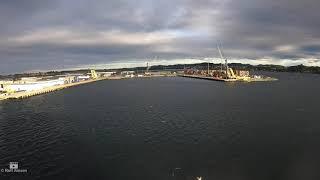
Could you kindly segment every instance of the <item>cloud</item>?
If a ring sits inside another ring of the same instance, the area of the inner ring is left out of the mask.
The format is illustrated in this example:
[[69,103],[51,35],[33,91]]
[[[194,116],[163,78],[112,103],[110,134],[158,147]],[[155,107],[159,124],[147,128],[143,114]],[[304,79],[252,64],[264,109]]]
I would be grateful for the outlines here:
[[159,43],[168,43],[178,37],[179,33],[172,31],[143,32],[126,32],[118,30],[105,31],[95,32],[86,33],[86,32],[73,31],[66,29],[47,29],[33,32],[19,36],[18,36],[8,40],[18,46],[23,45],[29,45],[31,46],[35,44],[60,44],[63,46],[64,44],[71,45],[104,45],[102,44],[109,45],[143,45]]
[[165,59],[167,63],[181,61],[190,62],[186,59],[206,58],[217,58],[216,44],[220,41],[227,57],[236,61],[255,63],[270,63],[292,65],[299,63],[304,63],[308,65],[318,65],[318,59],[320,47],[320,25],[318,9],[320,2],[316,0],[269,0],[243,0],[239,1],[223,0],[174,0],[170,1],[142,0],[135,1],[123,0],[110,0],[106,1],[98,0],[54,0],[50,1],[42,0],[23,1],[14,0],[2,2],[0,9],[0,20],[2,24],[0,30],[0,74],[31,70],[71,68],[99,64],[124,64],[135,61],[137,65],[145,61],[145,58],[157,56]]

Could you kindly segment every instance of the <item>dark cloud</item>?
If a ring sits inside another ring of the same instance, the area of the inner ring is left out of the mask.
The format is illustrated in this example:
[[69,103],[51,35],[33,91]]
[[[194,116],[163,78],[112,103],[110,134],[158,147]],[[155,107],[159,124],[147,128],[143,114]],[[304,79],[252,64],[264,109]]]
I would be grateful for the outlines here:
[[171,1],[167,0],[160,1],[152,0],[76,0],[54,0],[50,1],[40,0],[32,0],[24,1],[13,0],[1,2],[0,11],[0,63],[0,74],[7,73],[32,70],[68,68],[90,64],[122,62],[130,61],[132,59],[145,61],[145,58],[157,56],[166,59],[170,62],[170,59],[197,57],[218,57],[216,50],[216,43],[222,42],[225,53],[230,59],[262,59],[267,57],[266,63],[282,63],[285,58],[286,66],[290,60],[294,64],[300,60],[311,65],[319,65],[318,57],[320,48],[320,25],[318,9],[320,4],[318,0],[242,0],[238,1],[224,0],[175,0]]

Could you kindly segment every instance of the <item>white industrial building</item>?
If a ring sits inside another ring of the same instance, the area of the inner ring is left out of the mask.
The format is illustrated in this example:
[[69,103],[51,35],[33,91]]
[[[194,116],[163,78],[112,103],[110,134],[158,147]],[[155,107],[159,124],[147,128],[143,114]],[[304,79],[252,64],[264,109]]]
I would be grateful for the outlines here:
[[128,75],[135,74],[135,71],[123,71],[122,70],[121,75]]
[[88,80],[92,77],[88,75],[83,75],[81,76],[77,76],[77,80],[79,81]]
[[50,80],[40,81],[32,82],[21,84],[14,84],[16,83],[10,84],[1,84],[1,88],[0,90],[5,91],[17,92],[22,91],[27,91],[38,90],[49,87],[53,86],[60,85],[64,84],[64,79],[56,79],[54,80]]
[[97,74],[101,77],[109,77],[117,73],[115,72],[97,72]]

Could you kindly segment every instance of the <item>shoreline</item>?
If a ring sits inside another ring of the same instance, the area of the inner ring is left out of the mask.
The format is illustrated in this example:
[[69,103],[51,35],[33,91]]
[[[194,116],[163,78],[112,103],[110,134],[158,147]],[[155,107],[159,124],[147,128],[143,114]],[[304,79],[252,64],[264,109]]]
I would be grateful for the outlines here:
[[211,77],[206,76],[192,75],[188,75],[182,74],[184,75],[178,75],[181,77],[191,78],[200,79],[210,80],[214,81],[229,82],[234,82],[237,80],[231,79],[226,79]]

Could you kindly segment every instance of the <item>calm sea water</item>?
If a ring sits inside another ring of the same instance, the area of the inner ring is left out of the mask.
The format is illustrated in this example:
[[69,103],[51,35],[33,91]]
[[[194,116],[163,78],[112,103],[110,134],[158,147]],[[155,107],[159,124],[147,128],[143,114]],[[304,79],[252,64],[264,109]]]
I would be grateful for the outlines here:
[[0,172],[0,179],[102,179],[117,180],[134,179],[157,180],[194,179],[201,175],[203,180],[211,179],[216,180],[247,180],[320,179],[320,75],[280,73],[270,74],[280,79],[276,82],[248,83],[226,83],[177,77],[101,81],[21,100],[0,102],[0,169],[8,167],[8,162],[19,162],[19,169],[27,169],[29,173],[17,174]]

